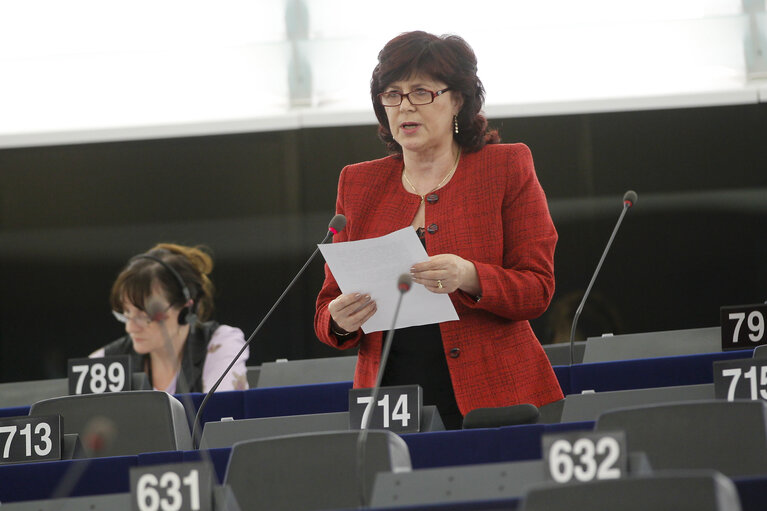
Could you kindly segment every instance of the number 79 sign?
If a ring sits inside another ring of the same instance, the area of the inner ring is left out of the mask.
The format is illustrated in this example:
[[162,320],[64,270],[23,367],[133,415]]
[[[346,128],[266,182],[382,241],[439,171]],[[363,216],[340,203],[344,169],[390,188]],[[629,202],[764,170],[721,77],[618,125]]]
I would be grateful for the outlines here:
[[722,350],[748,349],[761,345],[767,344],[767,337],[765,330],[765,317],[767,313],[767,304],[729,306],[720,308],[720,319],[722,342]]

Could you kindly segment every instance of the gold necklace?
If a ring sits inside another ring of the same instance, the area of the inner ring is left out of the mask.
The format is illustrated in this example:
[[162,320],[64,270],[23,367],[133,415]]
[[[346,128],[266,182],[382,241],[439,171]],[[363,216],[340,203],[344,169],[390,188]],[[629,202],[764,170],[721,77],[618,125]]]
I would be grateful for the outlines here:
[[459,150],[454,164],[452,168],[446,175],[439,184],[430,191],[425,194],[420,194],[415,187],[408,177],[406,170],[405,170],[403,166],[403,174],[404,178],[415,194],[421,198],[421,205],[424,204],[426,195],[428,195],[442,187],[453,174],[456,170],[461,156],[462,148],[459,147]]

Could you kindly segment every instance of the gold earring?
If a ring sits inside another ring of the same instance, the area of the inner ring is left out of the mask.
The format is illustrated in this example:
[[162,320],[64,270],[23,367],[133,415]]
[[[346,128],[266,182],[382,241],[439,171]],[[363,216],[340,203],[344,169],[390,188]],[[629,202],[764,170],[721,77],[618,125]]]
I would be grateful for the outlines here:
[[459,129],[457,115],[454,115],[454,133],[457,134],[459,133]]

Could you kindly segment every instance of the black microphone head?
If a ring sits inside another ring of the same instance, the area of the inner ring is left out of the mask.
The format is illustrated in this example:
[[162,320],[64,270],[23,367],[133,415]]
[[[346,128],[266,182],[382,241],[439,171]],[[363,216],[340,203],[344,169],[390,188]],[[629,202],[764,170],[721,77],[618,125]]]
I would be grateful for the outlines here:
[[624,204],[625,205],[630,208],[631,207],[635,204],[638,198],[637,194],[634,190],[629,190],[624,194],[623,198]]
[[412,278],[410,274],[406,273],[400,275],[397,285],[398,289],[403,293],[409,291],[412,285]]
[[88,420],[81,435],[81,441],[84,448],[89,457],[100,457],[105,451],[109,451],[118,435],[118,429],[113,419],[103,416],[95,416]]
[[345,227],[347,221],[345,216],[341,214],[336,214],[331,220],[328,226],[328,230],[335,234],[342,231]]
[[166,319],[165,311],[166,307],[155,297],[150,297],[145,304],[145,311],[148,317],[155,321],[161,321]]

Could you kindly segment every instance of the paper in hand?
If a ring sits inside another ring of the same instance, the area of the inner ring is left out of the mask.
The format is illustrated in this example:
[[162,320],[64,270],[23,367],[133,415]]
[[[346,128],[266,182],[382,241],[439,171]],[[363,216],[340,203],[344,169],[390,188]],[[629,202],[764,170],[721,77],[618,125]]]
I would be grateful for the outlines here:
[[[368,333],[389,330],[400,292],[397,288],[397,282],[400,275],[408,272],[413,264],[428,260],[428,256],[413,227],[407,227],[381,237],[362,240],[319,245],[320,250],[343,294],[358,293],[369,294],[376,303],[377,311],[362,327],[363,332]],[[414,283],[403,299],[395,328],[400,328],[437,323],[459,319],[454,307],[447,294],[436,294],[429,291],[422,285]]]

